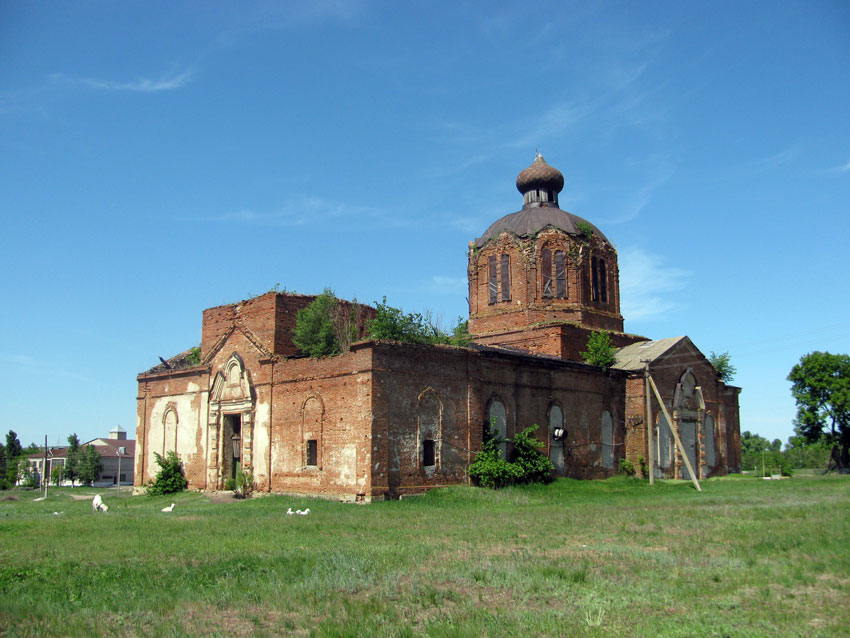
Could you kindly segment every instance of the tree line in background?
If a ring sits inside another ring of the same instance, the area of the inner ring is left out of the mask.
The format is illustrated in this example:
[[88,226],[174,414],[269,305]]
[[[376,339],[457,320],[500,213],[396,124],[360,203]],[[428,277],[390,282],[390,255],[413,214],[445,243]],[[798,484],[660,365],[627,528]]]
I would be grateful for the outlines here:
[[[44,478],[39,476],[30,463],[30,455],[37,454],[43,455],[44,449],[33,443],[25,448],[22,447],[16,433],[10,429],[6,436],[6,445],[0,444],[0,489],[7,490],[17,485],[34,488],[40,487]],[[52,468],[49,481],[58,486],[64,481],[71,481],[72,487],[78,482],[82,485],[90,485],[96,481],[103,469],[99,454],[93,445],[81,446],[76,433],[67,438],[68,446],[65,450],[66,455],[64,466],[58,464]]]

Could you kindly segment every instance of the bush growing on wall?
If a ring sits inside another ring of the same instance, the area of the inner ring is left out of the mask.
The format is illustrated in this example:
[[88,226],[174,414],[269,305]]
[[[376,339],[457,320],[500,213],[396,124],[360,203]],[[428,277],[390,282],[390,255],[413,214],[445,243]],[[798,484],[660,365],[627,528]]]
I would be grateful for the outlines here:
[[493,489],[499,489],[510,485],[551,481],[551,473],[554,467],[549,459],[539,452],[544,445],[533,437],[533,432],[537,429],[536,425],[527,428],[513,438],[513,462],[503,458],[500,448],[502,440],[491,425],[486,434],[482,449],[468,469],[469,476],[476,485]]
[[154,452],[155,460],[160,469],[155,478],[147,487],[147,494],[152,496],[157,495],[162,495],[179,492],[186,489],[188,484],[183,472],[182,463],[174,450],[167,452],[164,457]]

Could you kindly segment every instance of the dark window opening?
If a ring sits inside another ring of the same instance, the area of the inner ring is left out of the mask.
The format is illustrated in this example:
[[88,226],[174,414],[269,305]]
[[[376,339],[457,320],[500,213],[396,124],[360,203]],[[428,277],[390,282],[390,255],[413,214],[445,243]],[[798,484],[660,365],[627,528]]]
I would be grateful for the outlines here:
[[599,261],[600,293],[601,300],[603,303],[607,303],[607,278],[605,261],[601,259]]
[[314,467],[318,465],[318,451],[317,440],[313,439],[307,440],[307,452],[306,465],[309,466],[314,466]]
[[555,277],[556,285],[555,296],[560,299],[565,299],[567,295],[566,267],[565,262],[565,253],[562,251],[556,251],[554,256],[555,264]]
[[598,265],[596,257],[592,257],[591,262],[591,297],[592,301],[599,301],[599,288]]
[[235,478],[240,469],[241,447],[241,415],[237,414],[229,414],[224,416],[225,434],[225,444],[229,438],[231,448],[229,461],[230,471],[229,473],[231,478]]
[[497,278],[497,273],[496,256],[490,256],[488,260],[489,274],[489,304],[494,304],[498,301]]
[[501,270],[501,301],[510,301],[511,298],[510,293],[510,262],[509,255],[502,253],[500,266]]
[[543,289],[542,294],[543,298],[553,298],[552,275],[552,254],[550,250],[544,249],[542,254],[541,265],[543,280]]
[[428,467],[434,466],[436,464],[435,455],[435,441],[430,439],[425,439],[423,442],[423,466]]

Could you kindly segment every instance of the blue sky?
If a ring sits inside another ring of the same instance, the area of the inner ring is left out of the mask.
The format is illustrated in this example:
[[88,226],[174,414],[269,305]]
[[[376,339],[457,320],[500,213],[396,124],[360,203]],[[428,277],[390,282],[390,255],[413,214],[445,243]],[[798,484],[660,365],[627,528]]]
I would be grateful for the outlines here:
[[514,177],[540,153],[566,176],[560,206],[599,225],[620,253],[622,309],[628,331],[657,338],[687,334],[705,353],[730,351],[740,385],[742,429],[786,440],[795,412],[786,375],[803,354],[815,350],[850,352],[847,259],[850,198],[850,6],[845,2],[536,2],[348,2],[0,2],[0,228],[4,240],[0,358],[3,370],[0,430],[14,429],[23,442],[63,442],[72,431],[87,441],[117,425],[135,431],[136,374],[200,341],[201,310],[279,287],[312,294],[329,285],[341,297],[433,312],[449,324],[466,312],[466,245],[498,217],[521,208]]

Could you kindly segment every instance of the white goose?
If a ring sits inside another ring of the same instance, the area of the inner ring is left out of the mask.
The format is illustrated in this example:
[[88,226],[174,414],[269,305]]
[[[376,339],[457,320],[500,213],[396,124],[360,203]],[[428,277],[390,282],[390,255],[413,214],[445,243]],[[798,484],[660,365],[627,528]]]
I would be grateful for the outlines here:
[[162,508],[162,510],[160,511],[164,512],[171,513],[175,506],[175,503],[170,504],[172,505]]

